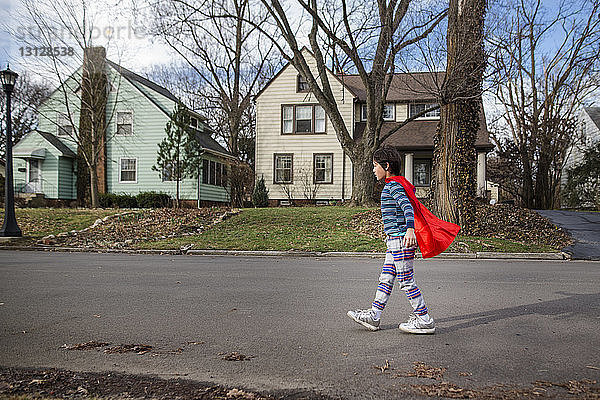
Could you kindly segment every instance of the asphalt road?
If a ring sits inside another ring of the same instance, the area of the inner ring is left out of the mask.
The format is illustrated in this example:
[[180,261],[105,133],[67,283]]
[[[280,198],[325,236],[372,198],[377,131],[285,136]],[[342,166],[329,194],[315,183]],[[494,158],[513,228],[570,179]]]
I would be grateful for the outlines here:
[[[411,312],[406,299],[397,287],[383,316],[383,331],[370,332],[351,321],[345,311],[369,305],[375,291],[381,258],[307,258],[178,256],[0,251],[0,366],[55,367],[73,370],[100,371],[108,370],[186,378],[260,390],[307,388],[346,398],[403,398],[402,384],[433,383],[429,380],[396,376],[411,371],[414,361],[447,368],[443,379],[473,388],[501,383],[527,385],[537,380],[557,381],[600,378],[600,262],[459,260],[417,260],[415,276],[438,326],[434,336],[413,336],[401,333],[396,326]],[[96,350],[76,351],[60,347],[94,340],[120,344],[150,344],[155,351],[144,354],[107,354]],[[235,352],[255,357],[248,361],[225,361],[219,353]],[[382,375],[374,366],[384,365],[389,360],[392,373]]]
[[589,260],[600,260],[600,212],[587,212],[575,211],[553,210],[536,210],[538,213],[547,218],[556,225],[568,231],[575,241],[572,245],[563,250],[570,253],[574,259]]

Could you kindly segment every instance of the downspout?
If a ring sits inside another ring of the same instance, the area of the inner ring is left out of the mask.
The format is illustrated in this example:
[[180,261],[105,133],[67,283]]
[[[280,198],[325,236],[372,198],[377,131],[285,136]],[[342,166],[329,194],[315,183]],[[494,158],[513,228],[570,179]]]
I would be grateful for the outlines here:
[[[197,208],[200,209],[201,207],[201,202],[200,204],[201,196],[201,189],[200,191],[201,180],[200,171],[201,173],[202,169],[200,165],[201,164],[200,162],[198,168],[197,187]],[[199,155],[201,159],[199,160],[202,161],[202,156],[204,153],[204,149],[202,149],[199,154]]]
[[342,149],[343,150],[342,161],[343,159],[342,168],[342,181],[341,196],[342,204],[345,200],[345,180],[346,160],[345,151],[346,150]]

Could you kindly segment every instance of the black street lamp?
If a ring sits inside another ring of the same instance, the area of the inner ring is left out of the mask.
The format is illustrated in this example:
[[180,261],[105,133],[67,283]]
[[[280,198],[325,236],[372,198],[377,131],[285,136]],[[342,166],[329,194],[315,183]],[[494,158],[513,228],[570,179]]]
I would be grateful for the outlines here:
[[12,146],[11,117],[11,97],[18,74],[10,70],[7,64],[7,69],[0,72],[0,80],[3,86],[4,91],[6,95],[7,112],[6,125],[6,156],[5,179],[5,214],[3,226],[0,232],[0,236],[5,237],[21,237],[22,233],[17,224],[15,213],[14,202],[13,171]]

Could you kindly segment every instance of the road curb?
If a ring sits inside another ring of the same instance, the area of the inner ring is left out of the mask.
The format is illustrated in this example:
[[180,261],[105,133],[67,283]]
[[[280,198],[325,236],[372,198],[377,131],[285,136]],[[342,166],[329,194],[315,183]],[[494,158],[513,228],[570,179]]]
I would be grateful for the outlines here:
[[[22,246],[0,246],[0,250],[35,251],[76,252],[111,253],[136,254],[179,255],[204,256],[246,256],[251,257],[255,256],[266,257],[359,257],[380,258],[385,257],[385,253],[377,252],[326,252],[294,251],[258,251],[236,250],[215,250],[207,249],[203,250],[181,249],[115,249],[93,248],[65,247],[41,246],[30,247]],[[474,253],[442,253],[432,259],[489,259],[518,260],[572,260],[571,254],[565,252],[557,253],[511,253],[489,252],[478,252]],[[416,259],[422,259],[421,253],[416,253]]]

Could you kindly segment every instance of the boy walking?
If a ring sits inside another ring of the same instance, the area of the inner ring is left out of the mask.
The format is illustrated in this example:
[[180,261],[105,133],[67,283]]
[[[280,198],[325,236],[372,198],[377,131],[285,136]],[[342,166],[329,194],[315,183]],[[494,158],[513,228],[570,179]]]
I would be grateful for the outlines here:
[[[414,334],[432,334],[436,331],[434,321],[429,313],[422,294],[414,279],[413,262],[417,244],[417,236],[415,232],[415,210],[413,204],[417,207],[419,243],[424,257],[438,254],[446,249],[458,232],[459,226],[439,220],[417,201],[413,193],[407,193],[404,186],[415,188],[400,176],[400,157],[395,149],[383,147],[374,152],[373,171],[378,180],[385,179],[386,183],[381,194],[381,210],[387,246],[386,258],[380,275],[375,298],[370,309],[362,310],[348,311],[347,315],[355,321],[373,331],[378,330],[382,313],[388,301],[395,283],[399,283],[400,289],[404,291],[413,309],[413,313],[409,316],[408,321],[399,325],[401,331]],[[427,223],[439,225],[443,223],[443,228],[449,228],[448,237],[442,238],[443,244],[431,236],[431,230],[427,229]],[[424,243],[433,249],[423,250]]]

